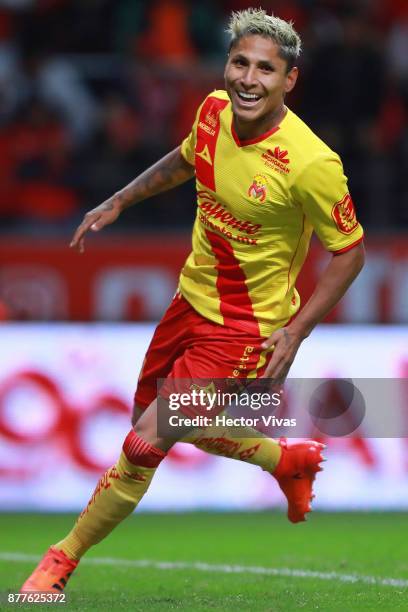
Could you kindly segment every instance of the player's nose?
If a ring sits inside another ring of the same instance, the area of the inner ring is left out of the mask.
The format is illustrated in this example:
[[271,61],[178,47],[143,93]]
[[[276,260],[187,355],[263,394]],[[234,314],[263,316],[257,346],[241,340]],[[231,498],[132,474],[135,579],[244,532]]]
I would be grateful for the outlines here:
[[249,66],[243,73],[241,77],[241,84],[247,89],[251,88],[252,86],[256,84],[255,73],[255,68]]

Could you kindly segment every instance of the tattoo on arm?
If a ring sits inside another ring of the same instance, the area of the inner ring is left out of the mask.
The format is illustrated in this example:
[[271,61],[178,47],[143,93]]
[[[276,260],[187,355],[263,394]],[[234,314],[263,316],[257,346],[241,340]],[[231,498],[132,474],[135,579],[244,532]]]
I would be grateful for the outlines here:
[[187,162],[183,157],[179,147],[178,147],[149,168],[123,189],[116,194],[122,209],[126,208],[133,204],[152,196],[175,187],[185,182],[194,176],[194,167]]

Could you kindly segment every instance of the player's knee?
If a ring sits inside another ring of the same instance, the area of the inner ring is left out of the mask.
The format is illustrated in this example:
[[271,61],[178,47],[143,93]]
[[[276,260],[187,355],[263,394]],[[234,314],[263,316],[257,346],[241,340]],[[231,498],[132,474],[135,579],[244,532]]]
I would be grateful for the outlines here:
[[134,431],[142,440],[151,445],[166,451],[174,444],[174,440],[169,440],[159,437],[157,431],[157,406],[156,401],[153,401],[146,410],[143,410],[142,413],[137,420],[134,426]]
[[140,438],[149,443],[154,445],[157,438],[157,426],[155,420],[150,415],[144,414],[139,417],[134,425],[134,430]]

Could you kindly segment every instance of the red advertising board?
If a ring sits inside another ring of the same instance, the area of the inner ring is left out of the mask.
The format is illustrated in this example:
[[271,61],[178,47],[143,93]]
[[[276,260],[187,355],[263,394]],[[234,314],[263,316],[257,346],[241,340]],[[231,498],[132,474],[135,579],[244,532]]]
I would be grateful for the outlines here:
[[[86,252],[82,255],[70,250],[64,239],[47,239],[5,238],[0,245],[0,297],[11,319],[24,320],[71,320],[75,321],[108,320],[157,320],[165,309],[177,286],[178,275],[190,248],[190,237],[185,234],[166,234],[160,235],[94,237],[88,240]],[[328,316],[328,321],[353,322],[408,322],[408,238],[400,237],[374,238],[367,241],[367,259],[365,268],[338,307]],[[307,261],[299,277],[298,286],[303,303],[311,293],[321,272],[330,255],[324,252],[317,242],[313,242]]]

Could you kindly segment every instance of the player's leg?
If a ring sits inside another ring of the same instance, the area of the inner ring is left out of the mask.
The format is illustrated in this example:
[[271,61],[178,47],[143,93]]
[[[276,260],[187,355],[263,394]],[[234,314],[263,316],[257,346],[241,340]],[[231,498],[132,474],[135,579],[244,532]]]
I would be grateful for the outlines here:
[[[314,441],[310,440],[289,445],[286,439],[275,440],[256,432],[250,428],[241,428],[238,438],[232,427],[221,428],[210,427],[203,430],[195,429],[182,438],[181,442],[192,444],[208,453],[233,459],[257,465],[274,476],[288,501],[288,517],[291,522],[300,522],[305,520],[305,514],[311,511],[311,504],[313,497],[313,483],[317,472],[323,470],[319,464],[323,461],[322,452],[324,445]],[[143,412],[141,408],[135,405],[132,418],[135,423]]]
[[136,424],[144,412],[146,410],[140,406],[135,402],[134,402],[131,420],[132,425],[134,428]]
[[[152,398],[157,395],[157,380],[169,376],[176,379],[203,378],[227,378],[241,366],[243,376],[250,374],[256,377],[257,373],[261,373],[267,362],[267,354],[261,347],[263,338],[246,337],[205,319],[191,308],[183,297],[178,295],[173,301],[172,306],[157,329],[146,355],[136,390],[131,424],[135,425]],[[239,441],[235,439],[233,428],[213,428],[212,432],[194,431],[182,441],[194,444],[207,452],[229,457],[257,465],[271,473],[278,464],[283,450],[278,441],[247,428],[247,436],[242,429],[239,435]],[[166,359],[167,369],[165,373],[162,365],[164,352],[170,359]]]
[[[305,521],[305,514],[311,510],[312,490],[316,473],[322,469],[319,464],[322,460],[321,452],[323,445],[311,440],[290,445],[284,440],[275,440],[250,428],[240,428],[237,436],[237,428],[225,427],[211,427],[204,430],[194,430],[181,440],[190,443],[207,452],[257,465],[274,476],[288,500],[288,518],[293,522]],[[237,366],[242,368],[242,374],[256,377],[261,376],[267,364],[269,355],[261,348],[263,338],[246,337],[227,328],[209,322],[193,311],[194,315],[188,320],[191,326],[189,342],[182,355],[177,358],[169,376],[178,379],[197,379],[229,378],[236,373]],[[132,422],[136,422],[143,410],[143,400],[147,388],[155,386],[153,365],[148,368],[151,376],[141,376],[135,396],[135,403]]]
[[[261,346],[263,338],[256,338],[237,333],[229,329],[206,320],[193,310],[185,300],[180,298],[185,307],[181,324],[185,330],[185,321],[190,324],[184,350],[173,362],[169,377],[184,382],[203,379],[224,379],[236,374],[238,367],[242,368],[242,376],[256,377],[262,374],[267,364],[268,354]],[[269,472],[274,472],[282,456],[282,447],[279,442],[250,428],[240,428],[237,437],[237,428],[225,426],[194,430],[181,440],[190,443],[209,453],[231,458],[256,465]],[[162,337],[159,344],[153,341],[149,348],[135,394],[132,423],[137,423],[149,400],[157,391],[157,379],[161,377],[160,372],[159,350],[163,344]],[[178,325],[167,326],[166,333],[174,334]]]
[[[136,423],[151,399],[157,392],[157,379],[169,376],[176,379],[210,379],[235,377],[238,367],[244,376],[254,377],[261,376],[267,364],[268,355],[261,347],[264,338],[246,335],[211,322],[200,316],[181,296],[177,296],[156,332],[148,351],[137,386],[132,422]],[[249,428],[241,429],[238,438],[234,429],[226,427],[221,430],[217,428],[193,431],[182,439],[210,453],[232,458],[259,466],[274,475],[288,500],[288,518],[294,522],[302,521],[306,512],[310,511],[313,482],[321,460],[321,445],[311,441],[289,446],[285,441],[280,442]],[[170,370],[163,374],[163,352],[174,359]]]
[[61,591],[82,555],[92,546],[104,538],[120,522],[133,511],[147,490],[158,466],[165,456],[167,450],[175,441],[168,442],[157,438],[155,428],[157,421],[156,411],[157,379],[167,377],[174,362],[183,351],[184,336],[189,327],[189,318],[193,314],[190,306],[181,298],[180,294],[176,294],[154,334],[140,374],[138,388],[141,404],[144,410],[144,419],[138,423],[137,428],[130,431],[124,442],[120,456],[116,464],[107,470],[100,479],[88,504],[79,517],[70,533],[62,540],[51,547],[34,572],[21,588],[25,591]]
[[320,463],[324,460],[321,453],[325,445],[313,440],[307,440],[289,445],[285,437],[277,441],[261,435],[249,428],[242,428],[238,438],[232,431],[227,428],[222,431],[210,427],[202,431],[195,431],[182,438],[182,442],[190,443],[208,453],[230,458],[260,466],[264,470],[270,473],[277,481],[288,502],[288,509],[287,514],[290,521],[294,523],[306,520],[304,515],[311,511],[311,504],[313,497],[313,485],[317,472],[322,470]]
[[156,433],[157,413],[156,401],[154,401],[144,413],[136,428],[131,430],[125,439],[120,456],[116,464],[107,470],[100,479],[86,507],[79,516],[73,528],[65,538],[52,546],[38,566],[22,587],[22,592],[45,591],[62,591],[69,577],[86,551],[106,537],[113,529],[133,511],[148,489],[157,468],[166,455],[166,451],[175,442],[158,438]]
[[157,420],[155,399],[157,394],[156,383],[157,379],[166,377],[171,369],[173,363],[183,349],[183,335],[188,327],[188,308],[178,293],[170,305],[161,322],[156,329],[138,380],[143,379],[144,384],[139,386],[144,415],[143,421],[139,421],[136,430],[132,428],[124,442],[120,456],[116,464],[107,470],[100,479],[88,504],[79,517],[72,530],[63,540],[52,546],[31,576],[23,585],[22,591],[62,591],[69,577],[83,555],[90,547],[106,537],[114,527],[133,511],[147,490],[157,468],[174,440],[168,442],[157,438],[155,428]]
[[[224,427],[208,427],[204,429],[195,429],[182,438],[180,442],[192,444],[210,454],[227,457],[256,465],[267,471],[272,472],[278,464],[282,453],[282,448],[279,441],[266,436],[248,427],[240,427],[238,437],[236,428],[226,426]],[[135,426],[144,413],[144,409],[135,403],[133,408],[132,419],[132,425]]]

